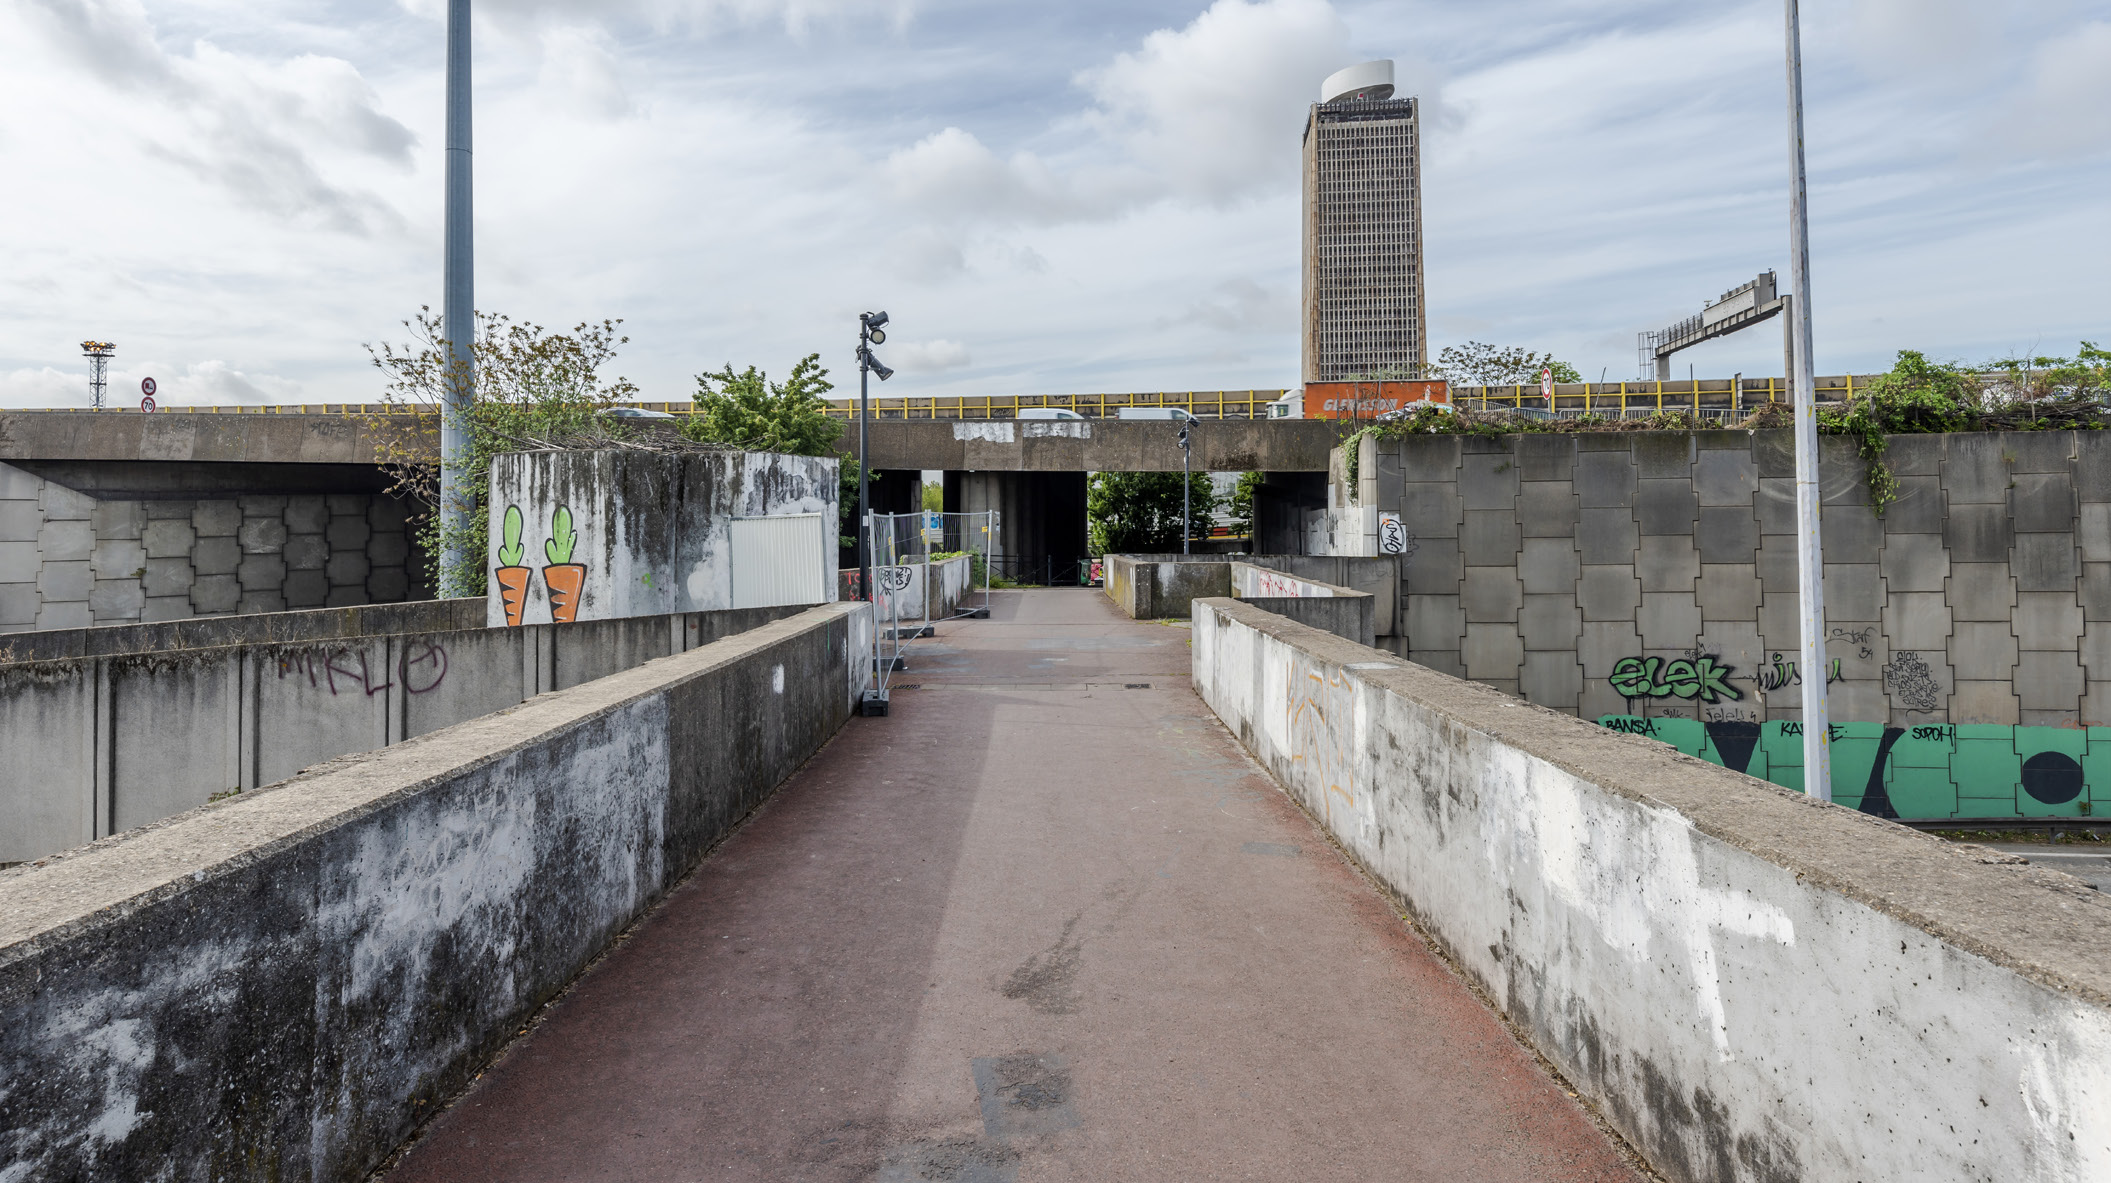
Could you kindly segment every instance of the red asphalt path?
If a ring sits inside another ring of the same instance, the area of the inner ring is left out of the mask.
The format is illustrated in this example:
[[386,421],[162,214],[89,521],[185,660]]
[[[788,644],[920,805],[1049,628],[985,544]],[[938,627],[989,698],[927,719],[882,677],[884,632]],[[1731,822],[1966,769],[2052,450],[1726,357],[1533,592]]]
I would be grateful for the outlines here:
[[1052,1180],[1631,1180],[1637,1177],[1579,1107],[1292,806],[1188,687],[1188,631],[1124,618],[1097,592],[996,592],[992,619],[940,624],[937,638],[912,642],[889,718],[857,718],[434,1124],[388,1182],[791,1180],[1000,1183]]

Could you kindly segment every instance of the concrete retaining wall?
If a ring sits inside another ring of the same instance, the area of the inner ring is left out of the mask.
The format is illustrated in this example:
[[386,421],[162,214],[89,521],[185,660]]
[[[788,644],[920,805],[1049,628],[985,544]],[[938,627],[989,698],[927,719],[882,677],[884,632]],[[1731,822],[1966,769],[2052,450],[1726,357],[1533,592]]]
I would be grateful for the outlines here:
[[522,1022],[698,861],[706,849],[840,728],[851,710],[844,673],[866,605],[830,605],[378,752],[338,760],[276,789],[212,805],[39,866],[0,872],[0,1118],[0,1179],[360,1180],[502,1046]]
[[[838,536],[836,460],[740,451],[655,452],[609,449],[508,454],[494,458],[491,471],[489,623],[495,627],[526,622],[607,619],[785,603],[824,603],[835,593]],[[736,518],[808,518],[813,526],[798,553],[756,553],[743,561],[796,563],[803,596],[776,598],[743,593],[734,576]],[[520,510],[519,552],[508,554],[504,532],[507,509]],[[556,519],[561,511],[565,533],[560,537]],[[570,614],[552,614],[560,603]]]
[[0,749],[11,757],[0,769],[0,865],[35,859],[199,806],[220,794],[253,790],[331,758],[382,747],[664,656],[700,646],[795,612],[794,608],[752,609],[494,630],[459,619],[483,609],[482,599],[380,608],[355,608],[77,631],[58,636],[93,654],[0,665]]
[[1423,927],[1609,1120],[1673,1180],[2103,1179],[2111,1172],[2111,900],[2069,877],[1909,831],[1403,661],[1226,599],[1195,604],[1194,688],[1294,797],[1411,910]]
[[[1584,717],[1627,715],[1757,723],[1800,718],[1792,433],[1714,431],[1365,439],[1359,464],[1358,503],[1400,517],[1410,551],[1403,563],[1406,657]],[[1831,717],[1898,727],[1937,724],[2061,726],[2111,725],[2111,432],[2061,432],[1890,436],[1885,457],[1899,478],[1898,500],[1877,516],[1853,440],[1826,436],[1820,446]],[[1707,658],[1724,674],[1720,687],[1635,677],[1640,663]]]
[[1368,593],[1240,562],[1232,564],[1232,583],[1235,597],[1244,602],[1364,646],[1376,645],[1372,596]]
[[1396,631],[1396,595],[1399,585],[1399,568],[1395,558],[1323,555],[1177,554],[1106,555],[1105,590],[1134,619],[1188,618],[1190,602],[1195,598],[1234,595],[1229,564],[1240,563],[1371,594],[1374,629],[1379,638],[1391,637]]
[[408,533],[406,503],[381,494],[350,494],[146,499],[95,497],[14,466],[0,463],[0,633],[203,616],[402,601],[429,595],[430,579]]

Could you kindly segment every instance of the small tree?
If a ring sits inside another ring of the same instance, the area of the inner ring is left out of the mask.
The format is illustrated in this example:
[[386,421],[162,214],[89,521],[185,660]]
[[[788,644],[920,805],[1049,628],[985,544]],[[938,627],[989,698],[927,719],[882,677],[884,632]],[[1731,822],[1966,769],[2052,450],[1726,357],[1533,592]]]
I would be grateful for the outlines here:
[[1465,346],[1448,346],[1440,352],[1439,361],[1428,368],[1431,376],[1464,386],[1537,385],[1542,370],[1551,368],[1555,382],[1580,382],[1582,377],[1571,365],[1556,359],[1549,353],[1535,353],[1523,347],[1501,347],[1470,340]]
[[[387,377],[382,400],[428,413],[417,433],[377,432],[381,464],[395,478],[391,492],[431,507],[440,505],[439,467],[429,459],[439,451],[440,424],[450,422],[464,432],[468,446],[459,477],[468,523],[450,528],[439,513],[428,512],[416,520],[415,539],[434,565],[438,595],[475,597],[488,591],[484,560],[488,528],[489,465],[496,454],[555,439],[623,439],[624,427],[604,414],[611,406],[636,398],[637,388],[623,377],[604,382],[599,371],[629,339],[615,335],[620,319],[581,324],[565,335],[497,314],[477,313],[472,351],[476,371],[469,403],[459,410],[448,408],[446,396],[459,379],[440,317],[427,306],[403,323],[413,338],[408,344],[365,345],[373,364]],[[450,553],[475,556],[464,564],[447,563]]]
[[785,383],[771,383],[753,364],[737,375],[728,363],[719,373],[698,375],[694,414],[683,424],[682,433],[690,439],[733,446],[748,450],[812,456],[840,456],[835,444],[844,431],[842,423],[828,416],[824,395],[834,388],[816,352],[798,360]]
[[1195,473],[1185,479],[1177,472],[1110,472],[1093,474],[1088,483],[1087,508],[1090,551],[1095,556],[1111,553],[1167,553],[1179,551],[1182,535],[1183,486],[1189,493],[1190,521],[1204,537],[1217,501],[1207,473]]
[[830,417],[825,396],[833,387],[828,370],[819,365],[819,353],[812,353],[796,362],[787,381],[775,384],[753,364],[737,374],[728,363],[716,374],[697,374],[698,391],[692,416],[682,424],[682,434],[689,439],[753,450],[836,458],[839,462],[839,545],[855,547],[857,467],[836,445],[844,430],[843,423]]

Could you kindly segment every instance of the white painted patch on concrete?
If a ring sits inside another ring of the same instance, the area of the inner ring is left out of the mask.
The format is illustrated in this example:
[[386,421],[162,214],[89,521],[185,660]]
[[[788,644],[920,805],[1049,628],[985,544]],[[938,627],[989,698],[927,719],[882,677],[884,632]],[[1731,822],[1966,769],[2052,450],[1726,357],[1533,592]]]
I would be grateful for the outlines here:
[[956,441],[971,441],[1001,444],[1011,444],[1015,442],[1015,424],[1010,421],[957,421],[952,425],[953,437]]
[[1069,420],[1048,420],[1044,421],[1028,421],[1023,424],[1025,438],[1061,438],[1092,439],[1092,426],[1089,421]]
[[771,679],[773,694],[782,695],[785,690],[785,671],[783,665],[779,664],[772,667]]

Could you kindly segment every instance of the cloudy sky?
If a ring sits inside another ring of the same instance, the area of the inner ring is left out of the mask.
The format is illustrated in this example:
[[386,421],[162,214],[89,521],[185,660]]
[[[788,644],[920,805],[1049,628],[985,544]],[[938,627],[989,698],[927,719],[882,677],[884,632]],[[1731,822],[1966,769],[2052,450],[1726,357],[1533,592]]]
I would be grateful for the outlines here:
[[[856,312],[892,312],[890,394],[1278,387],[1296,379],[1298,133],[1320,77],[1353,61],[1390,56],[1425,105],[1425,226],[1433,345],[1476,339],[1552,350],[1593,378],[1633,376],[1635,331],[1666,324],[1763,269],[1786,269],[1786,169],[1780,3],[1620,0],[477,0],[476,95],[478,306],[554,326],[619,316],[632,338],[617,367],[656,399],[688,398],[696,371],[756,362],[775,373],[814,350],[848,383]],[[0,405],[77,405],[86,398],[80,339],[116,340],[115,390],[153,374],[176,402],[360,401],[379,397],[361,343],[403,338],[400,320],[440,297],[443,0],[0,0]],[[1900,347],[1971,360],[2111,338],[2111,0],[1807,0],[1805,21],[1817,359],[1821,372],[1881,370]],[[1780,336],[1771,325],[1680,355],[1705,375],[1780,373]]]

